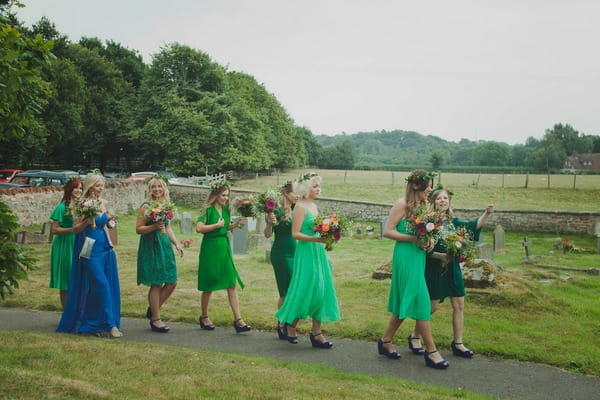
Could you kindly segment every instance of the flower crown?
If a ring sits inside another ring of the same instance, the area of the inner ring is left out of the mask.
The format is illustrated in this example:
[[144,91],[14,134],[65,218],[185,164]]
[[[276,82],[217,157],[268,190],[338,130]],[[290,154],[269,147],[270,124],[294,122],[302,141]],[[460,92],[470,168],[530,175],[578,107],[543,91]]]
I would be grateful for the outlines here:
[[439,192],[437,191],[443,190],[447,192],[449,197],[452,198],[454,194],[452,190],[450,188],[446,188],[440,183],[438,183],[435,189],[431,191],[428,195],[428,200],[432,199],[434,193]]
[[229,187],[230,185],[225,179],[219,181],[213,182],[210,185],[210,187],[211,193],[215,193],[219,191],[221,189],[226,186]]
[[298,180],[299,183],[304,182],[302,181],[310,180],[315,177],[320,176],[316,173],[312,172],[301,176]]
[[406,183],[417,184],[424,183],[434,179],[437,175],[436,173],[432,172],[428,172],[422,171],[424,172],[414,172],[409,175],[406,179]]
[[148,183],[152,180],[155,179],[159,179],[163,181],[164,181],[168,186],[169,182],[168,178],[164,176],[159,173],[156,173],[150,177],[146,178],[145,182]]

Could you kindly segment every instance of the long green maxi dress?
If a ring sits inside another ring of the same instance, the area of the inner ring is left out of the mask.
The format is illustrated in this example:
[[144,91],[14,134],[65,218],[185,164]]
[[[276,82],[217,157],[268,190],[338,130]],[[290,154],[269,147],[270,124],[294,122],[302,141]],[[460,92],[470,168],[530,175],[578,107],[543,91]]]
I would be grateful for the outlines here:
[[[140,237],[137,256],[137,285],[143,284],[147,286],[169,284],[175,283],[177,279],[176,263],[174,251],[168,234],[162,234],[160,229],[146,234],[141,234]],[[165,220],[165,227],[169,224],[170,220]],[[149,201],[142,204],[150,206]],[[149,220],[146,225],[153,224]]]
[[[296,245],[291,282],[282,307],[275,314],[279,321],[290,324],[296,319],[305,319],[311,317],[322,322],[332,322],[340,319],[340,313],[332,276],[332,268],[327,256],[324,243],[303,241],[299,240]],[[306,215],[301,227],[301,232],[310,236],[319,236],[313,232],[313,226],[314,216],[306,209]]]
[[[431,306],[427,286],[425,280],[425,262],[426,254],[415,242],[408,242],[396,241],[393,254],[392,263],[392,279],[389,296],[388,305],[388,310],[400,319],[409,318],[416,320],[430,320],[430,308]],[[408,220],[403,218],[398,224],[396,229],[399,233],[408,234],[407,228]]]
[[[239,276],[234,263],[228,235],[228,230],[230,223],[230,213],[226,205],[222,205],[222,217],[224,221],[224,226],[220,228],[204,234],[199,255],[198,282],[198,291],[215,291],[233,287],[238,283],[243,289],[244,285]],[[215,207],[211,206],[206,212],[198,217],[198,221],[205,223],[207,225],[216,224],[221,217]]]
[[296,246],[296,242],[293,238],[291,233],[292,217],[286,222],[284,213],[281,207],[276,207],[274,211],[275,217],[277,218],[278,224],[272,227],[275,238],[270,253],[270,260],[273,266],[276,281],[280,297],[284,297],[287,294],[293,270],[293,263]]
[[[465,296],[464,282],[460,265],[455,258],[449,265],[443,266],[441,260],[428,256],[426,262],[425,277],[429,293],[430,299],[443,301],[446,297],[461,297]],[[480,229],[476,229],[477,225],[477,219],[468,222],[455,218],[451,222],[447,222],[444,229],[452,230],[456,227],[464,226],[468,230],[473,233],[475,241],[479,240]],[[446,249],[444,241],[437,241],[434,252],[446,253]]]
[[[75,233],[68,233],[66,234],[54,235],[51,249],[50,272],[50,280],[49,287],[67,291],[69,288],[69,283],[73,260],[73,250],[75,238]],[[58,222],[59,226],[63,228],[71,228],[74,222],[73,218],[63,200],[55,209],[51,214],[50,219]]]

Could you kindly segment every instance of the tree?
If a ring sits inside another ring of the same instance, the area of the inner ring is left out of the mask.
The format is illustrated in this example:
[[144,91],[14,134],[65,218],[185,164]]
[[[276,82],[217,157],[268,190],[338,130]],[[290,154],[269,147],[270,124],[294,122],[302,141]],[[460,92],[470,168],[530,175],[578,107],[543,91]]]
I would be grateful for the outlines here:
[[474,165],[483,166],[503,166],[508,165],[510,158],[510,146],[504,143],[491,141],[487,142],[484,142],[472,150],[473,163]]
[[322,149],[320,162],[318,166],[322,168],[337,169],[351,169],[354,167],[355,157],[354,148],[351,141],[349,139],[345,139],[333,146],[326,147]]
[[430,158],[430,162],[433,170],[438,171],[443,163],[444,161],[444,153],[439,150],[435,150],[431,152]]

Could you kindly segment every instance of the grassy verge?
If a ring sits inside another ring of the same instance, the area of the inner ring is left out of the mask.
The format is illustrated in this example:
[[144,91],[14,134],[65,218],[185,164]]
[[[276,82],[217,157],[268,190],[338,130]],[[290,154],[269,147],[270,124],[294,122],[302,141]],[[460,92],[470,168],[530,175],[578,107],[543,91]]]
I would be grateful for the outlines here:
[[[600,308],[598,304],[600,277],[576,271],[546,270],[523,264],[522,233],[507,233],[505,250],[494,258],[505,270],[500,279],[501,284],[494,289],[468,291],[466,300],[465,343],[478,353],[503,358],[545,363],[578,372],[600,376]],[[342,240],[330,254],[334,269],[334,277],[342,314],[342,321],[324,325],[324,330],[332,336],[375,341],[384,331],[388,317],[386,309],[390,281],[377,281],[370,278],[371,271],[390,260],[393,244],[390,240],[379,240],[372,236],[356,236]],[[271,265],[265,261],[265,249],[258,249],[236,257],[236,264],[246,287],[240,294],[241,311],[245,319],[254,326],[263,330],[274,329],[277,294]],[[122,299],[122,312],[124,316],[143,318],[146,308],[146,287],[136,285],[136,257],[138,238],[134,232],[134,216],[121,216],[120,220],[118,253]],[[196,289],[197,265],[200,235],[185,235],[194,239],[192,246],[178,262],[179,284],[172,298],[165,304],[163,315],[165,320],[195,323],[200,313],[200,294]],[[48,263],[49,245],[29,245],[28,250],[39,259],[39,270],[32,272],[28,281],[22,281],[20,290],[3,302],[5,306],[29,307],[41,310],[60,310],[58,291],[48,289]],[[582,268],[600,267],[598,254],[564,254],[553,249],[554,235],[537,234],[529,235],[533,254],[550,259],[552,263]],[[434,337],[441,348],[447,350],[452,339],[450,306],[447,300],[432,320]],[[219,325],[230,325],[232,318],[225,291],[214,292],[209,316]],[[587,236],[571,236],[577,247],[595,248],[595,238]],[[400,329],[396,342],[402,343],[412,327],[412,321],[407,321]],[[306,322],[299,325],[301,332],[310,328]],[[488,239],[492,232],[484,232]]]
[[[302,364],[214,351],[195,351],[190,349],[119,341],[110,341],[88,337],[68,336],[26,332],[0,332],[0,383],[3,398],[26,399],[56,398],[67,399],[112,399],[116,398],[139,399],[180,399],[201,398],[224,399],[238,398],[259,399],[312,399],[316,398],[335,399],[395,399],[399,398],[422,399],[487,399],[488,397],[462,391],[423,385],[398,379],[346,373],[329,367]],[[279,382],[293,382],[293,389],[283,387]]]

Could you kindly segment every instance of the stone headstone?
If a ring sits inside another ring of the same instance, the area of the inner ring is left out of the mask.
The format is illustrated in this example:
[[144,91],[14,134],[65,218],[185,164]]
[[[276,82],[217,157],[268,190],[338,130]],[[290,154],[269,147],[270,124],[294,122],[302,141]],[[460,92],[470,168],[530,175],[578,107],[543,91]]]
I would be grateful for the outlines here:
[[597,248],[599,254],[600,252],[600,222],[597,222],[595,226],[595,233],[597,237]]
[[497,225],[495,229],[493,234],[494,244],[493,250],[496,252],[505,250],[504,249],[505,239],[505,233],[503,228],[499,225]]
[[231,231],[232,235],[232,246],[233,254],[246,254],[248,250],[248,225],[244,224],[241,228],[235,228]]
[[257,217],[255,227],[256,234],[264,235],[264,230],[266,226],[266,223],[264,218],[261,214],[261,216]]
[[482,288],[494,286],[497,273],[497,266],[492,260],[475,259],[466,263],[461,266],[465,287],[474,288]]
[[388,217],[382,217],[380,221],[380,234],[379,239],[384,239],[384,231],[386,223],[387,223]]
[[529,242],[527,237],[524,237],[524,239],[522,243],[523,248],[524,247],[525,252],[525,256],[528,260],[530,257],[530,249],[531,243]]
[[191,213],[186,211],[187,212],[183,212],[181,221],[180,222],[180,230],[182,234],[188,234],[192,233],[192,220]]
[[118,229],[119,228],[115,227],[111,229],[108,229],[108,234],[111,242],[114,246],[118,245]]
[[247,231],[257,231],[257,221],[255,218],[249,217],[245,219],[247,220],[246,221]]
[[47,236],[48,236],[49,243],[50,241],[51,243],[53,238],[52,227],[52,222],[47,222],[42,225],[42,229],[41,234]]
[[478,242],[475,246],[476,257],[479,259],[492,260],[493,258],[493,249],[491,244],[485,243],[480,243]]

